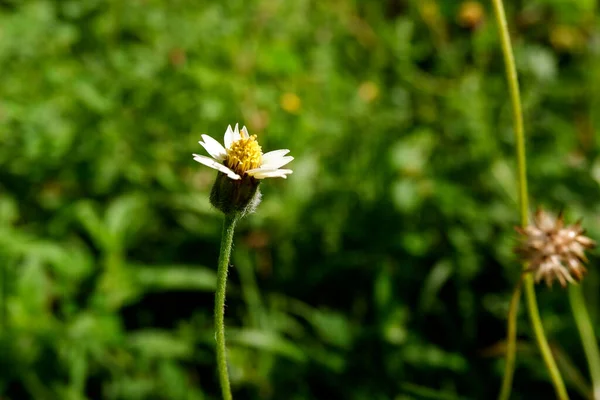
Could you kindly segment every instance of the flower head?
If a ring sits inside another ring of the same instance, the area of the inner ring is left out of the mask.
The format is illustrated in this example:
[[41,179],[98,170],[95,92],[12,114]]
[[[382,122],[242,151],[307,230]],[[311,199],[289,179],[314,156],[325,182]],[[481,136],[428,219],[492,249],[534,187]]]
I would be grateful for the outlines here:
[[256,139],[256,135],[249,135],[245,126],[239,131],[237,123],[234,130],[229,125],[224,136],[224,146],[208,135],[201,135],[203,140],[199,142],[212,157],[194,154],[194,160],[225,174],[232,180],[240,180],[245,176],[260,180],[261,179],[278,177],[285,178],[294,171],[280,168],[293,160],[293,156],[285,156],[290,151],[285,149],[268,152],[264,154]]
[[213,205],[226,214],[235,213],[242,215],[253,211],[260,201],[260,194],[258,187],[261,179],[278,177],[285,178],[294,171],[280,168],[293,160],[292,156],[285,156],[290,151],[285,149],[268,152],[264,154],[254,135],[250,136],[245,126],[239,131],[237,123],[234,130],[228,125],[224,138],[224,146],[208,135],[202,135],[203,141],[199,142],[205,149],[211,157],[193,154],[194,160],[219,171],[211,192],[210,200]]
[[543,278],[549,287],[555,279],[564,287],[569,283],[581,280],[586,271],[583,263],[587,261],[584,251],[595,246],[595,242],[586,235],[579,222],[565,227],[562,213],[556,218],[542,210],[538,210],[533,219],[533,223],[524,228],[519,227],[515,228],[522,236],[520,245],[516,248],[516,252],[521,256],[522,260],[529,263],[528,270],[533,273],[537,283]]

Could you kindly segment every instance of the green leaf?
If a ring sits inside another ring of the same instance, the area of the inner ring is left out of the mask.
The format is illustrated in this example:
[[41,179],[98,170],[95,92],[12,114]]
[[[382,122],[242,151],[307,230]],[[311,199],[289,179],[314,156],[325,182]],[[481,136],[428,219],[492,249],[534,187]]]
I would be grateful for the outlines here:
[[307,362],[307,356],[302,349],[292,342],[273,332],[251,329],[241,329],[241,330],[229,328],[227,331],[227,339],[230,344],[235,345],[241,345],[266,351],[292,360],[298,362]]
[[193,355],[193,345],[176,336],[169,331],[153,330],[144,330],[136,332],[129,333],[127,339],[127,344],[142,356],[152,358],[181,359],[190,359]]
[[143,291],[172,291],[183,290],[204,291],[213,292],[216,288],[216,272],[208,268],[195,266],[175,265],[153,266],[129,265],[134,281],[141,287]]

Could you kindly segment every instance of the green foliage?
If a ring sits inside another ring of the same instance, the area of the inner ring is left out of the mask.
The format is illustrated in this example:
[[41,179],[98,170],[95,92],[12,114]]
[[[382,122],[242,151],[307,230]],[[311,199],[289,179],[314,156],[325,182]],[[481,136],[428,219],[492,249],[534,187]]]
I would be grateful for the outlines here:
[[[506,316],[511,289],[521,269],[511,252],[517,215],[511,114],[496,31],[486,2],[479,25],[467,26],[460,1],[251,1],[205,2],[145,0],[8,0],[0,2],[0,287],[0,399],[218,399],[215,369],[212,312],[221,217],[207,202],[215,172],[191,160],[203,132],[220,139],[227,125],[239,122],[259,137],[264,150],[289,148],[294,158],[290,179],[265,181],[259,210],[241,222],[236,235],[226,313],[229,356],[234,397],[242,399],[493,399],[500,387]],[[590,237],[600,238],[600,141],[600,57],[597,44],[600,28],[594,1],[538,1],[508,5],[524,101],[532,204],[567,210],[568,217],[583,217]],[[573,398],[590,396],[586,364],[564,290],[538,288],[544,323]],[[514,399],[551,398],[552,389],[521,311]],[[592,255],[589,274],[583,285],[597,332],[600,278]]]

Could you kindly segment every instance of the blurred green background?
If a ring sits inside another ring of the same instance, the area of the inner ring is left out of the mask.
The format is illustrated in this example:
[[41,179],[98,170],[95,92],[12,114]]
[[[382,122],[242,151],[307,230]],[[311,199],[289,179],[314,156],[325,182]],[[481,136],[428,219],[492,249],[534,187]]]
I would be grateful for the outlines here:
[[[138,0],[1,0],[0,17],[0,399],[218,399],[212,324],[213,292],[222,218],[207,202],[216,172],[192,161],[192,153],[206,154],[198,143],[203,132],[221,140],[227,124],[241,123],[258,136],[264,150],[291,148],[293,174],[288,180],[272,179],[262,185],[264,199],[257,212],[243,220],[236,233],[226,310],[228,348],[235,399],[346,399],[350,400],[487,399],[497,396],[502,375],[506,316],[510,295],[521,269],[512,253],[518,223],[511,111],[491,5],[487,1],[421,0],[234,0],[230,1]],[[506,1],[524,101],[532,205],[565,211],[570,221],[582,217],[591,237],[600,239],[600,20],[594,0]],[[573,399],[590,398],[587,366],[564,289],[537,287],[544,324]],[[521,306],[514,399],[551,399],[554,394]],[[600,275],[593,254],[583,286],[599,333]]]

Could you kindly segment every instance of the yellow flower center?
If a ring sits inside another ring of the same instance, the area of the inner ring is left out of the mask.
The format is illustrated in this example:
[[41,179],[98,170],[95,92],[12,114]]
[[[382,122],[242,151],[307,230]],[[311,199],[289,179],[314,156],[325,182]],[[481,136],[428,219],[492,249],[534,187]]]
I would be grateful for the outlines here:
[[233,142],[231,146],[227,152],[227,156],[225,162],[226,166],[235,172],[240,175],[244,174],[248,170],[260,167],[262,160],[262,152],[261,147],[256,140],[256,135],[252,135],[249,137],[240,139],[240,140]]

